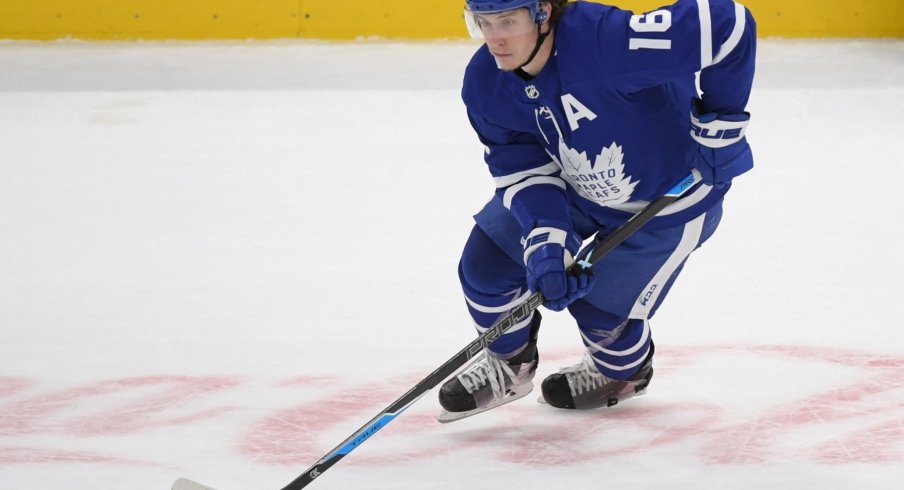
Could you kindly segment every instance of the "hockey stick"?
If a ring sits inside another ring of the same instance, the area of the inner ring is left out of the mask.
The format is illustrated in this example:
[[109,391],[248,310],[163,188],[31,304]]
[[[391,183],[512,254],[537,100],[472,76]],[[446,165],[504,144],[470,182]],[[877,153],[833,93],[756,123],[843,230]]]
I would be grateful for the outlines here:
[[[298,490],[305,487],[388,424],[424,395],[474,357],[513,326],[527,319],[530,314],[546,300],[539,291],[528,296],[527,300],[501,317],[484,333],[471,342],[432,373],[418,383],[329,453],[281,490]],[[664,208],[675,201],[701,180],[700,173],[695,170],[676,186],[649,204],[610,234],[598,242],[586,258],[578,261],[574,267],[588,267],[606,255],[650,220]],[[215,490],[210,487],[205,486],[180,477],[174,484],[171,490]]]

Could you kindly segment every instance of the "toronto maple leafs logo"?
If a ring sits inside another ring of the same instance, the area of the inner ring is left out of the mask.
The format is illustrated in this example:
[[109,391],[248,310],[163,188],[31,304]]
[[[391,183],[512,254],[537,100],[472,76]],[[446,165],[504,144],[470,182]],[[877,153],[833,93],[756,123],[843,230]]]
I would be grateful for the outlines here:
[[630,177],[625,174],[624,154],[621,146],[614,142],[608,147],[603,148],[592,164],[588,158],[586,152],[581,152],[569,147],[560,138],[559,147],[559,152],[563,169],[573,187],[583,197],[604,206],[610,206],[628,202],[635,188],[639,181],[632,182]]
[[549,155],[563,171],[563,176],[581,196],[602,206],[613,206],[629,202],[639,180],[633,182],[631,176],[626,174],[623,148],[614,141],[609,147],[604,147],[591,163],[586,151],[580,152],[566,144],[561,130],[552,111],[547,107],[537,110],[537,122],[546,141],[550,142],[541,124],[541,120],[551,122],[558,136],[558,157],[548,150]]

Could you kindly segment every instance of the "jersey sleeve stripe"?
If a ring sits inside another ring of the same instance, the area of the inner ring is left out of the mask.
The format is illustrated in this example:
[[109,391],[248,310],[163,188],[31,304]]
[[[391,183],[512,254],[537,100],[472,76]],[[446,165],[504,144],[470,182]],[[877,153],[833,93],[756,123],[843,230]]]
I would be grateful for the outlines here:
[[506,209],[511,209],[512,200],[518,192],[528,187],[535,185],[552,184],[564,190],[566,189],[565,183],[558,177],[539,176],[529,178],[518,184],[508,187],[503,194],[503,204]]
[[697,0],[700,26],[701,46],[700,50],[701,56],[701,69],[705,68],[713,64],[712,41],[712,26],[709,0]]
[[720,48],[718,53],[714,59],[712,64],[716,64],[720,62],[732,52],[738,45],[742,37],[746,27],[746,12],[744,6],[735,2],[735,24],[732,33],[726,41]]
[[515,184],[530,177],[539,176],[546,176],[551,175],[559,171],[558,165],[554,162],[550,162],[544,166],[495,178],[495,183],[497,188],[501,189]]

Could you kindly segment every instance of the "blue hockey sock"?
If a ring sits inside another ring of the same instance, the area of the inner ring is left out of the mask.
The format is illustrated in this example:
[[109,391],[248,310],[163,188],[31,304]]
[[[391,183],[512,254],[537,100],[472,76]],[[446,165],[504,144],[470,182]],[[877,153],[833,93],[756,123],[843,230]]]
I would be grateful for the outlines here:
[[584,342],[592,356],[596,366],[602,374],[609,378],[619,380],[625,380],[640,369],[650,350],[651,338],[648,320],[631,319],[611,332],[602,332],[582,329],[582,335]]

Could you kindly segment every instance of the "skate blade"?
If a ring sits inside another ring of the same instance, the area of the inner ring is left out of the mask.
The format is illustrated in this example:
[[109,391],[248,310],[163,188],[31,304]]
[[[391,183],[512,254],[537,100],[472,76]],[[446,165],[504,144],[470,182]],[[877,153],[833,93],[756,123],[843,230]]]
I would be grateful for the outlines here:
[[517,400],[529,394],[533,389],[533,384],[529,383],[525,389],[518,390],[508,393],[502,400],[497,403],[475,409],[470,411],[462,412],[449,412],[443,409],[437,417],[437,421],[441,423],[449,423],[473,416],[500,406]]
[[185,478],[178,478],[174,483],[171,490],[216,490],[211,487],[206,486]]
[[[614,406],[623,401],[634,397],[641,396],[647,393],[646,387],[638,392],[629,394],[626,396],[621,396],[617,398],[617,402],[609,405],[603,405],[599,407],[587,408],[578,408],[578,410],[594,410],[600,408],[608,408]],[[545,399],[542,394],[537,398],[537,403],[548,406],[551,406]]]

